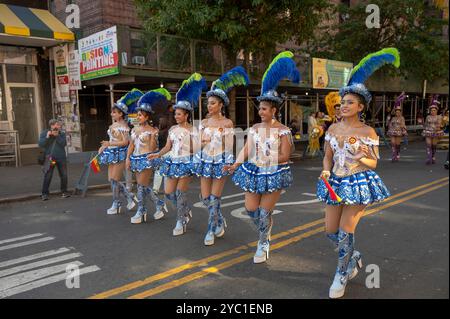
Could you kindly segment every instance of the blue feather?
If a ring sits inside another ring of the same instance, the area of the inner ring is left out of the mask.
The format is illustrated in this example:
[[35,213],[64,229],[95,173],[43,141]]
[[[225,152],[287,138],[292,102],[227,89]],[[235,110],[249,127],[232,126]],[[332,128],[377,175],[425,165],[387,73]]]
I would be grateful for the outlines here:
[[358,65],[354,67],[351,73],[348,85],[351,85],[357,83],[363,83],[378,69],[386,64],[392,64],[398,68],[400,64],[400,58],[398,50],[395,48],[386,48],[376,52],[368,55],[363,59],[362,59]]
[[211,89],[213,90],[217,88],[221,89],[227,93],[234,87],[242,85],[246,87],[249,83],[249,78],[245,70],[242,66],[237,66],[224,74],[216,81],[213,84]]
[[159,92],[154,91],[150,91],[146,93],[139,99],[138,104],[139,105],[144,104],[148,104],[153,105],[158,103],[161,101],[167,101],[167,97],[163,94]]
[[135,88],[128,92],[119,99],[119,102],[121,102],[128,106],[128,113],[131,114],[135,112],[135,108],[137,107],[137,103],[139,99],[143,96],[143,93],[139,90]]
[[297,68],[295,62],[292,58],[286,57],[281,57],[283,58],[278,58],[276,62],[271,64],[271,65],[264,75],[262,83],[262,93],[272,90],[276,90],[278,86],[280,81],[287,78],[288,79],[295,83],[299,83],[300,79],[300,73]]
[[200,96],[203,90],[207,88],[206,82],[204,78],[198,73],[193,73],[187,80],[183,81],[182,85],[176,95],[176,101],[187,101],[194,105],[197,103]]

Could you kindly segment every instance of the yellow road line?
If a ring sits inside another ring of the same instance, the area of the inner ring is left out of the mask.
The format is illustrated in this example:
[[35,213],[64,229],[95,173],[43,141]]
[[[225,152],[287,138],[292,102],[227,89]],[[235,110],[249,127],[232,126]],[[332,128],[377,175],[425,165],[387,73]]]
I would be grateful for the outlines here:
[[[195,273],[170,282],[156,287],[130,297],[127,299],[140,299],[149,297],[163,292],[185,284],[192,281],[202,278],[210,274],[215,273],[235,265],[253,258],[255,252],[252,252],[232,259],[228,261],[222,263],[213,267],[209,267],[201,270]],[[297,241],[311,236],[324,230],[324,226],[311,230],[296,237],[296,238],[300,238]],[[281,244],[287,241],[292,241],[292,238],[283,242],[273,245],[274,248],[270,250],[281,248]]]
[[[171,276],[178,274],[182,272],[196,267],[203,266],[208,263],[238,253],[251,247],[255,247],[257,242],[255,241],[248,244],[207,257],[191,263],[184,264],[180,266],[146,278],[142,280],[136,281],[92,296],[88,299],[102,299],[117,295],[140,287]],[[298,232],[324,223],[324,218],[305,224],[304,224],[271,236],[271,240],[279,239],[293,234]],[[392,196],[383,203],[385,203],[399,197],[449,179],[450,178],[446,177],[402,192]]]
[[[254,253],[249,253],[222,263],[213,267],[209,267],[192,274],[159,286],[134,295],[127,299],[138,299],[147,298],[163,292],[180,286],[198,279],[200,279],[210,274],[215,273],[250,259],[253,258]],[[366,212],[363,216],[366,216],[406,201],[413,198],[418,197],[449,184],[448,182],[435,186],[415,194],[411,195],[388,204],[377,207]],[[271,245],[271,251],[278,249],[312,236],[325,230],[325,226],[322,226],[317,228],[275,244]]]

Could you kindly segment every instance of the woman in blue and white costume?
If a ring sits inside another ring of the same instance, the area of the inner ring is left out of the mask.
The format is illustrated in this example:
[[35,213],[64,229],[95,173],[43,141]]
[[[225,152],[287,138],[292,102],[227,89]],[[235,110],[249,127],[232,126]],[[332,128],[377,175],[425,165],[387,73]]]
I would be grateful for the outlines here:
[[247,140],[242,151],[238,155],[236,163],[225,168],[231,173],[235,171],[233,178],[234,183],[245,191],[245,207],[248,214],[259,231],[259,239],[256,252],[253,259],[254,263],[263,263],[269,258],[270,234],[273,222],[272,217],[273,210],[280,197],[282,190],[291,186],[293,179],[290,167],[288,163],[293,143],[290,129],[280,123],[277,119],[278,108],[282,105],[283,100],[275,90],[282,79],[287,78],[296,83],[300,81],[300,75],[293,58],[293,54],[287,51],[279,54],[274,60],[264,75],[262,82],[262,94],[258,97],[259,105],[259,115],[261,119],[261,123],[255,125],[250,129]]
[[194,156],[194,163],[193,170],[194,174],[200,177],[201,185],[201,200],[208,209],[209,215],[207,232],[203,243],[208,246],[213,245],[216,237],[222,237],[225,232],[226,222],[220,207],[221,203],[221,197],[228,173],[223,171],[224,165],[230,165],[234,163],[233,147],[234,145],[234,126],[232,121],[223,115],[224,108],[228,106],[230,102],[227,93],[234,87],[240,85],[248,85],[249,80],[244,68],[239,66],[227,72],[219,79],[212,84],[211,90],[207,92],[208,102],[208,115],[206,119],[202,121],[199,131],[202,149]]
[[149,195],[156,207],[156,211],[153,216],[155,220],[161,219],[164,215],[163,209],[165,209],[164,201],[160,199],[150,186],[150,180],[156,169],[158,169],[161,163],[160,159],[148,160],[147,155],[158,152],[159,148],[158,141],[158,129],[150,125],[152,113],[154,113],[152,105],[157,103],[170,101],[171,97],[170,93],[166,89],[162,88],[161,89],[153,90],[146,93],[139,99],[137,108],[136,108],[139,125],[132,130],[131,135],[131,142],[128,150],[128,154],[126,164],[127,168],[136,174],[137,186],[137,198],[138,208],[136,214],[131,219],[131,224],[138,224],[147,221],[146,195]]
[[125,163],[129,141],[129,135],[130,129],[126,120],[128,112],[128,106],[136,101],[140,96],[138,91],[133,92],[129,92],[116,102],[112,108],[111,115],[113,123],[109,128],[107,132],[109,136],[109,141],[101,141],[102,145],[98,151],[100,164],[108,165],[108,179],[111,185],[113,201],[112,205],[106,212],[110,215],[121,213],[121,206],[120,196],[121,192],[127,199],[127,209],[130,210],[137,206],[134,200],[135,196],[127,190],[124,184],[120,182],[125,168]]
[[170,152],[170,156],[163,159],[163,161],[160,172],[165,178],[165,195],[167,200],[171,201],[177,209],[177,220],[175,228],[173,230],[173,236],[178,236],[186,233],[186,227],[192,217],[191,209],[187,199],[187,193],[192,177],[192,157],[198,147],[198,134],[189,121],[193,106],[199,99],[201,93],[206,86],[205,80],[199,73],[194,73],[190,78],[184,81],[176,96],[177,103],[172,107],[175,109],[175,118],[177,125],[172,126],[169,132],[166,145],[157,153],[148,155],[149,159],[159,158]]
[[[317,185],[317,195],[320,200],[326,203],[325,216],[325,225],[327,237],[331,240],[338,252],[338,264],[333,282],[329,291],[329,298],[338,298],[344,295],[347,282],[358,274],[358,267],[362,268],[361,254],[354,249],[354,232],[366,206],[385,199],[391,195],[378,175],[373,170],[377,167],[379,138],[373,128],[366,125],[360,121],[360,114],[369,104],[372,96],[364,85],[365,80],[382,65],[390,63],[397,67],[400,63],[399,52],[394,48],[387,48],[366,57],[352,70],[348,84],[340,89],[342,122],[331,125],[326,135],[325,154],[323,161],[323,169]],[[336,194],[342,201],[338,202],[332,199],[322,178],[327,179]]]

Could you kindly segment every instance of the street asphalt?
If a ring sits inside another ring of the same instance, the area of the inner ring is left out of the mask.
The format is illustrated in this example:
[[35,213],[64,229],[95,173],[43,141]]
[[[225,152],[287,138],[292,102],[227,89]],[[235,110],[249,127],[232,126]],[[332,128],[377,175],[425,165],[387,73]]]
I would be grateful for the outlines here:
[[[190,185],[189,200],[194,203],[193,218],[185,235],[178,237],[172,236],[176,213],[172,207],[163,219],[138,225],[129,224],[134,211],[112,216],[105,215],[112,199],[109,190],[89,191],[86,198],[75,196],[65,199],[54,196],[48,201],[33,200],[0,205],[0,298],[179,298],[183,299],[200,298],[252,299],[261,298],[290,299],[304,298],[327,299],[338,257],[323,233],[324,206],[315,199],[315,186],[321,167],[320,158],[299,160],[293,164],[294,185],[282,195],[274,219],[270,256],[268,263],[256,265],[252,262],[257,234],[243,213],[243,193],[228,180],[224,193],[223,209],[228,225],[224,238],[216,239],[216,245],[209,247],[203,245],[208,215],[198,202],[199,184],[197,180]],[[442,167],[447,151],[438,151],[438,165],[424,166],[424,151],[420,145],[412,145],[403,150],[400,163],[390,163],[387,148],[383,149],[383,158],[379,163],[377,171],[392,193],[392,198],[368,208],[356,231],[356,247],[363,255],[363,267],[357,277],[348,284],[345,299],[412,298],[449,298],[449,201],[448,171]],[[67,271],[67,265],[76,266],[81,273],[78,283]]]

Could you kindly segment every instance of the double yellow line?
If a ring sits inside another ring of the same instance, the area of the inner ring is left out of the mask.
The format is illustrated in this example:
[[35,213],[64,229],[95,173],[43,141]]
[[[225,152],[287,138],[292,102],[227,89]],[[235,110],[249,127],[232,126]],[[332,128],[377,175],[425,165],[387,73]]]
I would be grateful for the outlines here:
[[[256,245],[256,241],[245,245],[189,263],[180,266],[129,284],[91,296],[90,299],[103,299],[118,295],[153,283],[197,267],[206,267],[194,273],[144,291],[127,298],[134,299],[147,298],[196,280],[243,262],[253,258],[254,252],[244,254],[211,267],[207,267],[209,263],[223,258],[241,253]],[[449,184],[449,178],[446,177],[405,191],[392,196],[380,205],[366,210],[363,216],[370,215],[382,210],[420,196],[445,186]],[[324,218],[299,226],[271,236],[272,241],[278,239],[292,235],[304,230],[320,225],[321,226],[300,234],[279,242],[271,244],[271,252],[324,231]]]

